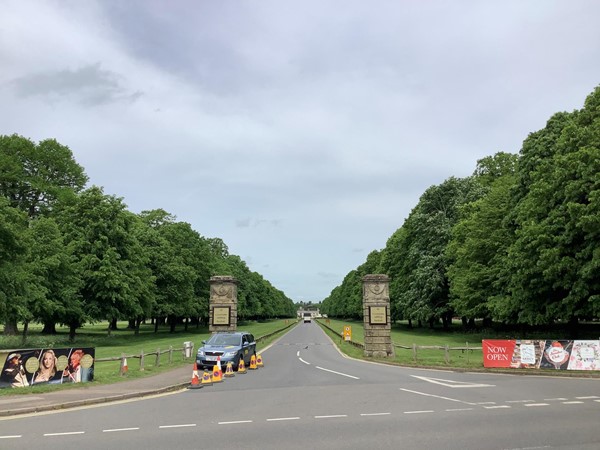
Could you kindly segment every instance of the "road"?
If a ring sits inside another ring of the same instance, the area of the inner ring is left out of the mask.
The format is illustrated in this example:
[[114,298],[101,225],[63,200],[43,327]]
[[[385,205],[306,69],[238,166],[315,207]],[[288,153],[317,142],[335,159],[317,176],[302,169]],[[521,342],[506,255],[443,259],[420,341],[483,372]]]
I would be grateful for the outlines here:
[[98,448],[159,449],[226,448],[249,449],[459,449],[463,450],[508,449],[600,449],[600,380],[451,372],[404,368],[368,363],[343,357],[316,323],[297,325],[262,354],[266,367],[196,390],[190,390],[136,401],[0,420],[0,449],[93,449]]

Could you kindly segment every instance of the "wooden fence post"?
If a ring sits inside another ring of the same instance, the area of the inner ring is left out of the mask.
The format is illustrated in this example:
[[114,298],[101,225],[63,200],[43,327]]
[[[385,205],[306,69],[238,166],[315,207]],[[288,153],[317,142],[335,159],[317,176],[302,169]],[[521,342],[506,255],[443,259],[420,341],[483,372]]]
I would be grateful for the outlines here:
[[449,346],[447,345],[446,344],[444,349],[445,351],[445,360],[446,364],[449,364],[450,360],[449,353]]
[[173,346],[170,346],[169,349],[169,364],[172,364],[173,350]]
[[469,364],[469,349],[468,342],[466,342],[467,359],[467,364]]
[[159,367],[160,365],[160,348],[158,348],[156,354],[156,358],[155,367]]
[[413,359],[416,363],[417,359],[417,347],[415,343],[413,343]]
[[144,355],[143,348],[140,353],[140,371],[144,371]]

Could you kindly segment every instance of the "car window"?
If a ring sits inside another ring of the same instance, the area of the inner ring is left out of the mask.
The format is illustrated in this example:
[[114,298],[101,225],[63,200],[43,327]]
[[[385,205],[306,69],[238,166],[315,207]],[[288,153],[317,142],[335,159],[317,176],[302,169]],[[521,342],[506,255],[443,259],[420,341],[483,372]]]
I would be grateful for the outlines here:
[[240,336],[234,335],[222,335],[216,334],[209,339],[208,343],[212,345],[223,345],[240,346]]

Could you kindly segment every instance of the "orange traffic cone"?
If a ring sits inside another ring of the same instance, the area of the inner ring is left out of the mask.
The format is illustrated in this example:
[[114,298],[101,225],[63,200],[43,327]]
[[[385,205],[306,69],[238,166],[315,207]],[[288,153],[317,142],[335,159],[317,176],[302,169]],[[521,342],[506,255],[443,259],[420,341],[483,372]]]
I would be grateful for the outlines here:
[[127,359],[123,357],[120,370],[122,376],[126,376],[128,372],[128,368]]
[[247,370],[245,366],[244,360],[242,357],[239,362],[238,367],[237,373],[240,374],[246,374],[247,372]]
[[212,378],[212,382],[214,383],[218,383],[223,381],[223,376],[222,371],[220,366],[220,362],[218,359],[218,363],[213,366]]
[[198,372],[197,363],[194,363],[192,377],[190,385],[187,387],[190,389],[197,389],[203,387],[200,383]]
[[235,375],[233,371],[233,365],[231,361],[227,363],[226,370],[224,374],[225,377],[234,377]]
[[253,354],[251,357],[249,369],[251,370],[255,370],[258,369],[256,359],[256,355]]
[[212,385],[212,378],[210,372],[206,370],[204,370],[202,378],[201,383],[202,386],[207,385]]

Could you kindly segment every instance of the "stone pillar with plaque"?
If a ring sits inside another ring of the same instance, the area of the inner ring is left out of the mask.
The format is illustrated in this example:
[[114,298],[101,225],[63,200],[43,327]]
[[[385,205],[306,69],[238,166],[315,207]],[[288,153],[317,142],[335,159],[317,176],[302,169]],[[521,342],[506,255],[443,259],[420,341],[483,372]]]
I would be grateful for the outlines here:
[[368,357],[394,357],[395,354],[391,339],[391,323],[389,289],[389,277],[384,274],[372,274],[363,276],[363,309],[364,331],[364,355]]
[[236,331],[237,327],[237,281],[234,277],[228,276],[212,276],[210,280],[209,324],[209,332],[230,331]]

